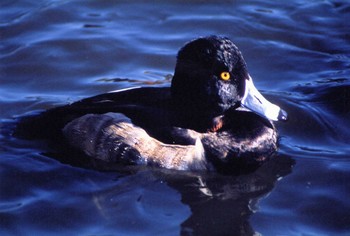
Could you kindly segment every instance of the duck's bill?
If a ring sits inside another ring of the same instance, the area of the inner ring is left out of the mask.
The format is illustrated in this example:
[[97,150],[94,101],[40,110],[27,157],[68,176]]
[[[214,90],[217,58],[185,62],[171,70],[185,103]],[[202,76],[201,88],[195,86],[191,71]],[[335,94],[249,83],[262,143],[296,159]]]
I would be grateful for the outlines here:
[[241,101],[241,105],[246,108],[270,120],[277,121],[286,121],[287,119],[287,113],[278,106],[274,104],[273,104],[264,98],[260,92],[254,86],[252,78],[249,75],[249,79],[246,79],[246,83],[244,96],[242,100]]

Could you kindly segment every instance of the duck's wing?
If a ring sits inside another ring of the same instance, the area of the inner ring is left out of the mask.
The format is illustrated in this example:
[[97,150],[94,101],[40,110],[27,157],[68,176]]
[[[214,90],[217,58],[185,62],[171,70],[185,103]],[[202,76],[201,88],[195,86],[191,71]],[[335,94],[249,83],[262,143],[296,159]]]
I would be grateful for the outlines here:
[[59,138],[63,135],[61,131],[66,124],[72,120],[87,114],[101,114],[111,112],[117,112],[122,113],[140,125],[148,126],[150,123],[164,121],[168,115],[167,112],[170,100],[170,88],[159,88],[145,87],[107,93],[84,99],[67,105],[50,109],[39,114],[20,118],[14,135],[29,139],[38,139]]

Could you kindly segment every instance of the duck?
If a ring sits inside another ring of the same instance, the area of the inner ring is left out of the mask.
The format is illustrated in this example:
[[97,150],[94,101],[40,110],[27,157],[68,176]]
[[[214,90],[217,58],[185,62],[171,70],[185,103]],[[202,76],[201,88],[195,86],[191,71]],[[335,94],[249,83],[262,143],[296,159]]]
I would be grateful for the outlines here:
[[107,163],[120,163],[128,165],[143,165],[167,169],[197,171],[219,171],[226,172],[260,165],[268,160],[278,150],[278,134],[273,122],[287,120],[287,113],[277,105],[270,102],[257,90],[248,71],[246,62],[237,46],[228,37],[212,35],[197,38],[188,42],[178,52],[175,70],[170,87],[136,87],[102,94],[50,109],[28,119],[23,119],[18,126],[18,130],[30,129],[31,135],[54,139],[63,139],[66,145],[79,151],[89,158],[97,159]]

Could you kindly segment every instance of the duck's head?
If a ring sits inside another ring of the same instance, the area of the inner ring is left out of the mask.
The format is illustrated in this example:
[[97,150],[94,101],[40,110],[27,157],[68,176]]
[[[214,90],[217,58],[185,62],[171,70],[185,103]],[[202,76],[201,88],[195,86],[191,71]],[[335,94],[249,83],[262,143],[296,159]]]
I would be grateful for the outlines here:
[[174,75],[171,86],[172,99],[178,104],[186,109],[191,109],[198,114],[213,117],[220,115],[229,109],[242,106],[270,120],[274,121],[287,119],[287,113],[274,104],[266,100],[255,87],[252,79],[248,72],[245,60],[236,45],[228,38],[215,36],[208,36],[210,37],[199,38],[192,41],[187,44],[179,51]]

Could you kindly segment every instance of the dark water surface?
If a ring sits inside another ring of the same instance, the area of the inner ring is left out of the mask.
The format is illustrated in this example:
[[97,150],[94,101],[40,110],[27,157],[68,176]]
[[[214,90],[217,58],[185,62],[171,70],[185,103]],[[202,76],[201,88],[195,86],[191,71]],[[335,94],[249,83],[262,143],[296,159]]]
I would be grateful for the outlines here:
[[[180,235],[253,235],[255,231],[263,235],[350,235],[350,2],[345,0],[239,1],[135,1],[24,1],[2,0],[0,7],[0,235]],[[253,173],[244,176],[196,175],[189,173],[170,172],[141,168],[129,169],[116,167],[107,172],[70,163],[65,157],[51,158],[43,142],[20,140],[10,136],[14,118],[108,91],[135,86],[169,86],[177,51],[187,40],[211,34],[225,35],[232,39],[242,51],[256,85],[268,98],[288,111],[290,119],[287,123],[276,123],[282,139],[278,157]]]

